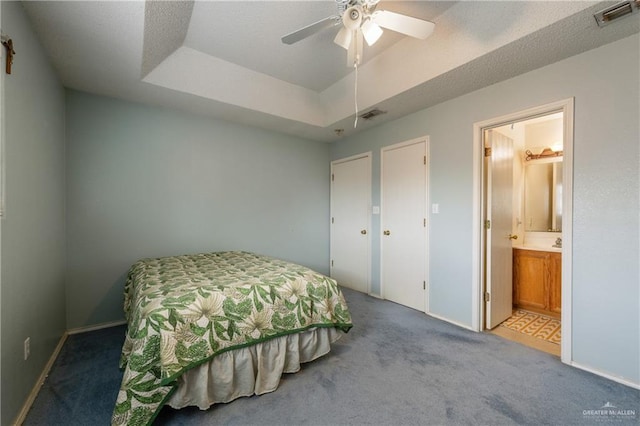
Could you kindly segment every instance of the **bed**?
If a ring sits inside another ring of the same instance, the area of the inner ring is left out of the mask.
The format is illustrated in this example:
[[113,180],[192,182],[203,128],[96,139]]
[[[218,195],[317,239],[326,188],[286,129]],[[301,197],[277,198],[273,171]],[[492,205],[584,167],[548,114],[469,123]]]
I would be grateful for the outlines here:
[[139,260],[130,268],[125,286],[124,308],[128,326],[120,362],[123,378],[112,417],[112,425],[151,424],[164,404],[178,409],[192,404],[203,410],[216,403],[227,402],[239,397],[270,392],[277,388],[281,374],[299,371],[301,363],[311,361],[329,352],[331,344],[352,327],[351,317],[345,300],[335,280],[299,265],[273,258],[246,252],[230,251]]

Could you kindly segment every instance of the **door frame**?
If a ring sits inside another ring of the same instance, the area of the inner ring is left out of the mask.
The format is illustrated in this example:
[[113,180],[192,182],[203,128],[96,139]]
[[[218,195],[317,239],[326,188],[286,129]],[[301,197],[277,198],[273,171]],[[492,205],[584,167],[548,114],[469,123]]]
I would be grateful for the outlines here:
[[329,217],[330,235],[329,260],[330,259],[329,269],[331,272],[331,260],[333,257],[333,246],[334,238],[333,231],[334,227],[331,224],[331,219],[333,216],[334,201],[333,196],[333,179],[334,167],[335,165],[364,158],[368,158],[368,173],[369,187],[367,193],[368,202],[367,229],[368,230],[366,244],[366,257],[367,261],[366,268],[367,273],[366,284],[366,290],[367,294],[371,295],[371,246],[372,238],[371,240],[372,219],[371,215],[372,207],[372,150],[364,153],[358,154],[343,158],[331,161],[330,166],[331,179],[330,184],[330,213]]
[[556,112],[563,112],[563,214],[562,285],[561,321],[562,325],[561,362],[570,363],[572,359],[571,347],[572,337],[572,324],[571,320],[572,300],[572,239],[573,217],[573,157],[574,135],[574,97],[569,98],[479,122],[473,124],[473,176],[474,182],[473,193],[472,236],[472,271],[472,328],[476,331],[483,331],[485,310],[483,294],[483,277],[486,270],[482,260],[485,248],[485,244],[483,232],[484,214],[483,207],[486,196],[483,181],[484,165],[483,134],[485,130],[508,124],[515,121],[522,121],[532,118]]
[[379,248],[380,252],[380,260],[379,264],[380,272],[380,295],[385,300],[383,265],[383,249],[384,239],[382,235],[384,220],[384,208],[383,204],[384,178],[384,152],[423,142],[425,143],[425,153],[426,157],[425,172],[425,202],[424,211],[426,222],[424,229],[425,259],[424,267],[425,287],[425,313],[430,313],[429,300],[429,261],[430,257],[429,246],[429,231],[431,223],[428,213],[428,207],[430,202],[429,197],[430,153],[430,143],[429,136],[425,135],[420,137],[386,146],[382,147],[380,151],[380,244]]

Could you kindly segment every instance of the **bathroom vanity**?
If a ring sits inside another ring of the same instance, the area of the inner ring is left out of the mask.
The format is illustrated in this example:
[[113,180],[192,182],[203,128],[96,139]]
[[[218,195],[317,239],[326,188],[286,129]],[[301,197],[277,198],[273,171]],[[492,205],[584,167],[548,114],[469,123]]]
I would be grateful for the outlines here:
[[526,309],[559,318],[561,311],[561,275],[562,255],[560,250],[523,246],[525,247],[514,247],[513,254],[513,301],[514,307]]

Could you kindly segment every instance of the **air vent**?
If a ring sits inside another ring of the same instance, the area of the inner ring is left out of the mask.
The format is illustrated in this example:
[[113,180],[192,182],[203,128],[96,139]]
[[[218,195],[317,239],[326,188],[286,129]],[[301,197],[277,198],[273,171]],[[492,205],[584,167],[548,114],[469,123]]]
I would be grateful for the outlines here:
[[636,13],[640,10],[640,0],[626,0],[593,15],[599,27],[603,27],[622,17]]
[[376,108],[373,109],[368,111],[358,116],[361,118],[365,120],[370,120],[379,115],[385,114],[387,112]]

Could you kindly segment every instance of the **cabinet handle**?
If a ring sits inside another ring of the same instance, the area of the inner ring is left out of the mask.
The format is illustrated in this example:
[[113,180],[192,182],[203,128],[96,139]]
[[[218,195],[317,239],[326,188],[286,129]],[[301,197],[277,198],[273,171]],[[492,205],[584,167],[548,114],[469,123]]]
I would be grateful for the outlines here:
[[386,230],[382,233],[386,236],[389,236],[390,235],[390,231],[388,230]]
[[366,235],[367,233],[368,232],[364,229],[360,231],[362,235]]
[[517,234],[510,234],[509,233],[508,238],[512,240],[517,240],[518,237]]

